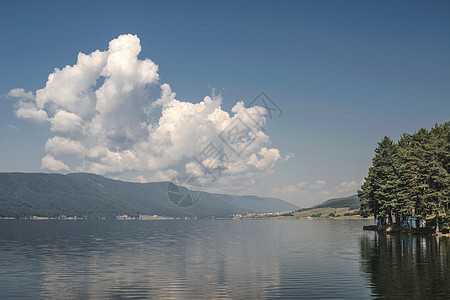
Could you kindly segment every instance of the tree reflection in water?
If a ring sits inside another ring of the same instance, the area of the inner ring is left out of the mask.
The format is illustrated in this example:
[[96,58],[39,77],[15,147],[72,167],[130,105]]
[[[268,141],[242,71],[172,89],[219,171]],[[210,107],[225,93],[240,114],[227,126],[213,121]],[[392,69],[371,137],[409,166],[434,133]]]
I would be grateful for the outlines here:
[[367,276],[368,283],[372,290],[372,295],[377,298],[398,299],[448,299],[450,295],[450,240],[446,237],[418,236],[398,236],[374,233],[374,237],[368,234],[361,237],[360,245],[361,251],[361,269]]

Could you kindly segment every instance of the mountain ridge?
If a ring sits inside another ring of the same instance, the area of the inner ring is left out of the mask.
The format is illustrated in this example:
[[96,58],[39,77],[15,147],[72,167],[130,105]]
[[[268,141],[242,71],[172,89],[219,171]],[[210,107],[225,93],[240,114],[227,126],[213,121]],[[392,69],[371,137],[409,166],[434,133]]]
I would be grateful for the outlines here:
[[321,203],[308,208],[302,208],[295,211],[299,212],[308,211],[308,210],[320,208],[342,208],[347,207],[351,210],[360,209],[361,205],[360,204],[360,200],[357,194],[356,194],[349,196],[345,197],[333,198],[327,200]]
[[90,173],[71,173],[67,174],[49,173],[26,173],[15,172],[11,173],[0,173],[0,217],[17,217],[40,216],[55,217],[61,215],[72,216],[103,217],[111,218],[123,214],[134,216],[145,214],[175,217],[228,217],[234,214],[244,214],[250,212],[263,212],[297,210],[298,206],[277,198],[252,196],[252,195],[241,196],[203,192],[195,205],[188,207],[178,207],[169,200],[167,193],[168,182],[159,182],[139,183],[117,180]]

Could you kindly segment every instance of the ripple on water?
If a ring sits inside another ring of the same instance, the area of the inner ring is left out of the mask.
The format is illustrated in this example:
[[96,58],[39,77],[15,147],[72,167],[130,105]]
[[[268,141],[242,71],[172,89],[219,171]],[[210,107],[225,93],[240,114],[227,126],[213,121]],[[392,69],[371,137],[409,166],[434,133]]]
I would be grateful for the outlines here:
[[[266,298],[305,299],[323,298],[330,299],[366,299],[372,297],[389,298],[393,295],[402,298],[410,295],[397,287],[411,284],[424,287],[415,289],[420,295],[450,295],[450,247],[447,239],[438,243],[435,239],[383,237],[360,230],[368,221],[361,220],[347,221],[232,221],[226,220],[204,221],[174,221],[125,222],[115,221],[38,222],[26,221],[0,221],[0,298],[110,299],[116,298],[201,299],[262,299]],[[433,278],[435,286],[428,278]]]

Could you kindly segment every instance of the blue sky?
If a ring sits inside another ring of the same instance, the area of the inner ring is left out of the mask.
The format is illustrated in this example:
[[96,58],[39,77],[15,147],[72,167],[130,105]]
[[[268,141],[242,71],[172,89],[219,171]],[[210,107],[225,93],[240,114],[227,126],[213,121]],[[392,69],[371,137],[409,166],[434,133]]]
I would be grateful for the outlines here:
[[[221,109],[233,116],[232,109],[238,101],[250,102],[263,90],[284,111],[281,117],[267,120],[265,133],[271,141],[263,140],[255,153],[261,166],[263,155],[258,152],[262,147],[278,150],[279,156],[272,157],[271,163],[248,172],[249,176],[224,178],[210,188],[225,192],[276,196],[302,206],[308,206],[333,197],[353,194],[366,174],[377,142],[386,135],[396,139],[404,132],[411,132],[449,120],[450,102],[450,3],[446,1],[251,1],[240,2],[220,1],[9,1],[0,3],[0,30],[3,41],[0,50],[0,114],[0,172],[21,171],[29,172],[52,171],[43,167],[42,158],[48,154],[68,166],[61,172],[82,171],[79,159],[63,155],[59,158],[46,147],[47,141],[56,135],[50,122],[40,124],[16,116],[19,99],[5,96],[13,89],[22,88],[33,93],[45,87],[48,77],[55,69],[76,64],[78,52],[89,54],[96,50],[107,51],[109,42],[124,34],[137,35],[142,49],[138,56],[140,61],[148,58],[158,66],[158,83],[149,89],[149,99],[154,100],[160,96],[160,84],[167,83],[182,103],[200,103],[206,96],[221,95]],[[114,178],[140,181],[163,179],[174,166],[165,165],[144,170],[113,168],[101,174]],[[192,145],[181,145],[176,149],[193,148],[198,142],[192,137]],[[252,161],[250,154],[244,164]]]

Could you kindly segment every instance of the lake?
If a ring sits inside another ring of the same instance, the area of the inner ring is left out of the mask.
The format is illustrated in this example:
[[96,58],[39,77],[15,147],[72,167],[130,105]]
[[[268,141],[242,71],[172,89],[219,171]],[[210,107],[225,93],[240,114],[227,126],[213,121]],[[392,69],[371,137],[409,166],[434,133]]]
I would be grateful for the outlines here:
[[296,299],[368,299],[372,298],[397,299],[448,299],[450,292],[450,244],[448,238],[413,236],[388,236],[362,230],[363,225],[372,224],[371,220],[177,220],[151,221],[56,221],[0,220],[0,299],[44,298],[65,299],[96,298],[219,299],[268,299],[273,298]]

